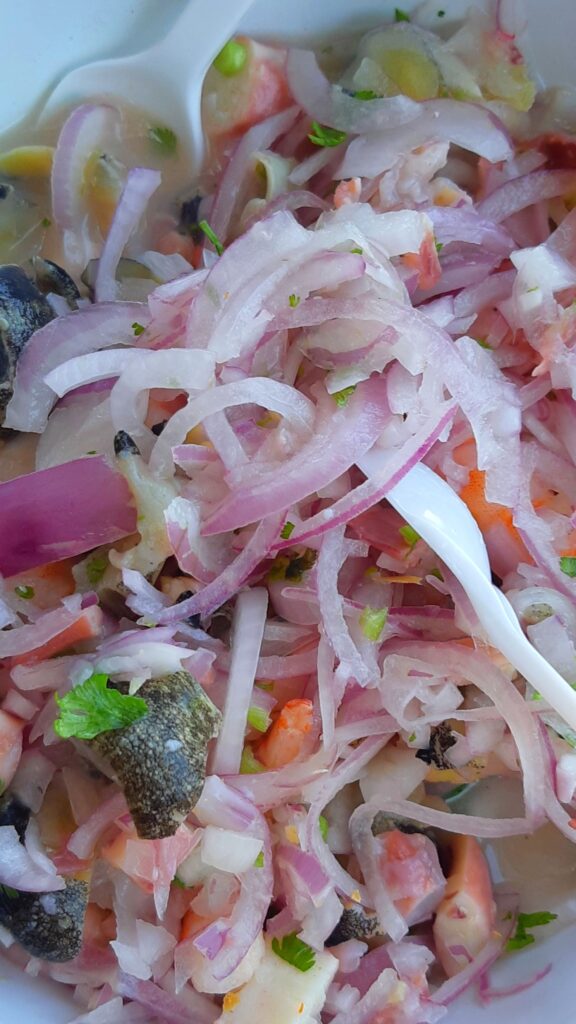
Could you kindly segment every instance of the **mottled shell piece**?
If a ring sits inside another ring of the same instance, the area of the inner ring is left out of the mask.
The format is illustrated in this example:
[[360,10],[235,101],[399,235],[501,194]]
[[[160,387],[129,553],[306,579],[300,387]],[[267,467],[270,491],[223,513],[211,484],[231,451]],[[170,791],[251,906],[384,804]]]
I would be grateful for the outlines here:
[[81,950],[85,914],[88,901],[88,885],[86,881],[68,878],[65,889],[56,892],[42,893],[16,892],[0,887],[0,923],[9,930],[14,937],[30,955],[48,961],[57,963],[73,960]]
[[34,332],[54,318],[53,310],[45,297],[20,267],[13,265],[2,265],[0,269],[0,424],[4,417],[4,411],[12,394],[17,362],[27,341]]
[[158,839],[172,835],[196,804],[204,784],[208,742],[217,735],[221,721],[221,714],[189,673],[181,671],[145,683],[137,692],[148,704],[148,713],[141,719],[122,729],[102,733],[90,742],[97,752],[108,761],[125,795],[139,836],[146,839]]
[[372,912],[367,912],[361,907],[345,908],[341,917],[327,941],[327,946],[333,946],[353,938],[361,940],[385,934],[380,925],[376,914]]

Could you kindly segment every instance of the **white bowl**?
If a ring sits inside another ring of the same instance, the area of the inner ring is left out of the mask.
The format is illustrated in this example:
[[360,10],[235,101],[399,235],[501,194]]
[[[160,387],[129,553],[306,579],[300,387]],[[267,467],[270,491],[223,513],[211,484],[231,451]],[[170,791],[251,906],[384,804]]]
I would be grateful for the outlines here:
[[[4,89],[0,94],[0,130],[23,117],[38,97],[65,71],[90,60],[135,52],[151,44],[171,24],[183,6],[181,0],[52,0],[46,4],[36,0],[20,0],[7,6],[2,19],[2,53]],[[488,1008],[478,1006],[472,994],[464,997],[448,1012],[448,1024],[508,1024],[509,1020],[523,1024],[540,1024],[544,1018],[552,1024],[574,1024],[574,948],[576,925],[566,925],[517,956],[507,958],[492,972],[493,984],[500,988],[525,980],[548,963],[554,964],[550,973],[533,989],[492,1003]],[[241,29],[260,38],[278,38],[300,43],[370,27],[383,20],[392,20],[395,5],[408,10],[416,5],[414,0],[288,0],[258,0],[241,22]],[[522,44],[534,70],[545,85],[576,85],[576,68],[573,51],[576,28],[576,1],[570,0],[524,0],[529,22]],[[78,1012],[63,987],[25,976],[0,958],[1,1003],[0,1018],[1,1023],[18,1019],[45,1024],[67,1024]],[[446,11],[445,23],[466,11],[469,0],[428,0],[432,12],[436,6]],[[576,915],[576,872],[573,898],[561,917],[567,922]],[[479,6],[490,0],[470,0]],[[548,904],[540,909],[557,909]]]

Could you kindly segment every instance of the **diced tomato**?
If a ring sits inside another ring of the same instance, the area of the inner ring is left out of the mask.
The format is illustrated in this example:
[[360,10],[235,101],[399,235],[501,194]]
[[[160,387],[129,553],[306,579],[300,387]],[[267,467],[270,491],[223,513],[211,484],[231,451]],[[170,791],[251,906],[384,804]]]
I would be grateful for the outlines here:
[[313,706],[312,701],[305,699],[295,699],[287,702],[274,722],[256,748],[257,757],[268,769],[278,769],[298,758],[303,752],[307,735],[311,732],[313,720]]
[[9,660],[12,666],[20,664],[32,665],[72,648],[83,641],[101,636],[103,625],[103,614],[101,609],[95,605],[84,611],[76,621],[43,645],[31,651],[13,657]]
[[0,782],[3,791],[9,785],[18,767],[22,751],[22,731],[26,722],[0,709]]
[[418,253],[407,253],[402,258],[403,264],[409,268],[418,271],[418,288],[425,290],[432,288],[440,278],[441,272],[434,236],[430,233],[424,237]]
[[460,491],[460,496],[469,509],[481,531],[487,546],[491,564],[498,575],[502,577],[517,567],[519,560],[531,564],[532,560],[513,522],[512,510],[508,507],[487,501],[485,494],[485,472],[477,469],[471,469],[468,482]]

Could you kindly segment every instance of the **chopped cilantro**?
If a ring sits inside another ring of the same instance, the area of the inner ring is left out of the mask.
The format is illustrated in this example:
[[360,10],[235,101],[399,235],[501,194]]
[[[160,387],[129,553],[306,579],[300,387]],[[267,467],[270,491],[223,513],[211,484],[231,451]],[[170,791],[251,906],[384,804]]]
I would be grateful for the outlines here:
[[353,93],[353,96],[355,99],[369,101],[374,99],[379,98],[377,93],[370,89],[363,90],[359,90]]
[[336,403],[339,407],[343,407],[347,404],[348,400],[353,393],[356,389],[356,385],[351,385],[339,391],[333,393],[332,396]]
[[539,691],[535,690],[533,690],[530,699],[533,701],[541,701],[542,699],[542,695]]
[[176,875],[172,880],[171,884],[178,888],[182,889],[186,889],[187,887],[183,881]]
[[414,732],[412,732],[408,738],[408,742],[410,743],[414,743],[416,740],[416,733]]
[[130,725],[146,715],[148,710],[146,702],[142,698],[123,694],[112,688],[107,687],[108,675],[96,673],[62,697],[55,693],[55,699],[61,711],[53,726],[58,736],[64,739],[72,737],[89,740],[103,732],[123,728]]
[[440,254],[444,247],[444,244],[440,242],[435,242],[436,253]]
[[492,351],[492,347],[487,343],[486,338],[473,338],[473,339],[481,348]]
[[437,13],[437,17],[442,18],[445,16],[445,10],[438,10]]
[[86,575],[88,581],[91,585],[95,585],[101,581],[108,566],[108,560],[106,556],[102,554],[96,554],[87,560],[85,567]]
[[301,582],[305,573],[313,568],[318,556],[318,552],[313,549],[306,548],[301,553],[283,554],[278,555],[270,568],[268,576],[270,580],[280,580],[284,579],[296,583]]
[[374,642],[378,641],[386,623],[388,615],[388,608],[374,609],[369,606],[366,606],[360,616],[360,623],[364,636],[369,640]]
[[248,711],[247,718],[248,725],[257,731],[262,733],[266,732],[270,724],[270,717],[267,711],[261,708],[255,706],[251,706]]
[[576,557],[570,556],[562,556],[560,559],[560,568],[562,572],[571,578],[576,578]]
[[26,600],[30,600],[35,597],[35,592],[34,588],[30,585],[17,585],[15,588],[16,595],[22,599]]
[[299,296],[293,293],[288,296],[289,297],[288,301],[291,308],[297,308],[301,301]]
[[406,544],[412,549],[421,538],[419,534],[414,530],[410,524],[407,524],[399,528],[399,532]]
[[173,130],[166,126],[154,126],[148,129],[148,137],[156,149],[167,155],[171,155],[176,152],[178,141],[177,137]]
[[248,49],[244,44],[234,39],[230,39],[220,51],[214,60],[213,65],[218,72],[226,77],[233,77],[241,72],[246,64],[248,56]]
[[222,243],[219,239],[206,220],[200,220],[198,227],[200,228],[211,243],[219,256],[223,254],[224,248]]
[[303,973],[307,972],[314,967],[316,960],[314,950],[300,939],[295,932],[285,935],[282,939],[272,938],[272,949],[275,954],[295,968]]
[[135,336],[140,336],[144,332],[145,328],[143,325],[137,322],[132,322],[132,329]]
[[439,568],[435,567],[430,571],[429,575],[430,575],[436,578],[441,582],[444,582],[444,578],[442,573]]
[[295,528],[295,524],[289,521],[287,521],[282,528],[280,535],[282,539],[289,539]]
[[518,950],[534,943],[536,938],[530,933],[531,929],[549,924],[557,918],[556,914],[548,912],[534,912],[529,914],[519,913],[516,924],[516,930],[514,934],[507,942],[506,948],[509,952]]
[[314,145],[331,148],[339,145],[344,142],[347,136],[345,132],[325,126],[321,125],[316,121],[312,121],[311,130],[307,137]]
[[352,254],[356,254],[363,255],[363,249],[360,247],[355,247],[350,250]]
[[254,862],[254,867],[260,868],[264,867],[264,855],[263,851],[261,851],[256,858]]
[[407,12],[399,8],[395,8],[394,16],[395,18],[395,22],[410,22],[410,17]]
[[48,217],[44,217],[41,222],[41,226],[46,229],[50,228],[52,224],[52,220]]
[[324,842],[326,843],[329,829],[329,825],[327,819],[323,815],[319,815],[319,828],[321,836]]

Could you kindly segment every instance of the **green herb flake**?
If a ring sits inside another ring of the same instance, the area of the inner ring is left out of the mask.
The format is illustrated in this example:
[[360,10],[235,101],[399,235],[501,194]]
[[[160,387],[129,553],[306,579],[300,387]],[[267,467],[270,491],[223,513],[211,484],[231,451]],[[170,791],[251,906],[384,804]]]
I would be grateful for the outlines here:
[[86,561],[85,568],[87,580],[92,585],[98,584],[102,579],[108,566],[108,558],[102,554],[95,554]]
[[576,578],[576,557],[570,556],[562,556],[559,561],[561,571],[569,577],[572,578]]
[[492,351],[492,347],[487,342],[486,338],[473,338],[474,341],[482,348],[486,350]]
[[48,217],[44,217],[41,222],[41,226],[46,229],[50,228],[52,224],[52,220]]
[[432,576],[437,579],[441,582],[444,582],[444,578],[442,573],[439,568],[435,567],[430,571],[429,575]]
[[444,795],[443,799],[448,802],[450,802],[458,798],[471,788],[475,784],[471,783],[463,783],[451,789],[448,793]]
[[394,17],[395,22],[409,22],[411,21],[410,17],[407,12],[399,8],[395,8]]
[[65,739],[72,737],[88,740],[92,739],[101,733],[123,728],[132,724],[146,715],[148,710],[147,704],[142,698],[123,694],[112,688],[107,687],[108,678],[106,674],[96,673],[62,697],[55,693],[55,699],[61,713],[54,723],[54,730],[60,738]]
[[272,938],[272,950],[277,956],[301,972],[305,973],[314,967],[316,960],[314,950],[300,939],[295,932],[285,935],[282,939]]
[[353,97],[358,100],[369,101],[380,98],[377,93],[369,89],[359,90],[353,93]]
[[200,220],[198,227],[200,228],[211,243],[219,256],[223,254],[224,248],[222,243],[210,226],[206,220]]
[[388,608],[374,609],[369,606],[366,606],[360,616],[360,623],[364,636],[369,640],[376,643],[380,638],[382,631],[385,627],[388,615]]
[[246,745],[243,750],[241,757],[240,768],[240,774],[257,774],[265,771],[265,767],[256,759],[250,746]]
[[440,254],[444,247],[444,244],[440,242],[435,242],[436,253]]
[[324,842],[327,842],[328,833],[329,829],[329,825],[327,819],[323,815],[319,815],[319,830],[322,838]]
[[414,732],[412,732],[408,738],[408,743],[414,743],[416,740],[416,733]]
[[263,851],[261,851],[256,858],[254,862],[254,867],[259,868],[263,868],[264,866],[264,855]]
[[541,701],[542,699],[542,695],[539,691],[535,690],[534,690],[531,695],[530,699],[533,701]]
[[363,255],[363,249],[360,247],[354,247],[349,251],[353,254]]
[[297,308],[301,300],[299,296],[293,293],[289,295],[289,306],[292,308]]
[[225,77],[234,77],[242,71],[246,64],[248,56],[248,49],[244,44],[234,39],[230,39],[220,51],[214,60],[213,65],[216,70]]
[[421,538],[419,534],[414,530],[410,524],[407,524],[399,528],[399,532],[401,536],[411,550]]
[[133,322],[132,325],[131,324],[134,335],[138,337],[144,332],[145,328],[143,325],[137,322]]
[[247,722],[249,726],[259,732],[264,733],[266,732],[270,725],[270,717],[267,711],[261,708],[255,706],[251,706],[248,711],[247,718]]
[[172,155],[176,152],[178,144],[178,140],[176,135],[173,130],[166,126],[154,126],[148,129],[148,138],[156,149],[166,155]]
[[445,10],[438,10],[437,13],[437,17],[442,18],[445,16]]
[[22,599],[26,600],[30,600],[34,598],[35,594],[35,589],[30,585],[18,585],[14,588],[17,596]]
[[312,121],[311,131],[308,135],[308,139],[315,145],[328,148],[336,147],[346,140],[347,136],[345,132],[325,126],[321,125],[316,121]]
[[289,539],[295,528],[295,524],[290,521],[287,521],[282,528],[280,533],[280,537],[285,540]]
[[333,393],[332,397],[336,403],[340,407],[345,407],[349,399],[356,389],[356,385],[351,385],[339,391]]
[[177,888],[182,889],[186,889],[187,887],[183,881],[176,875],[172,880],[171,884]]
[[516,924],[516,929],[514,934],[508,941],[506,945],[506,950],[510,952],[519,950],[535,942],[535,937],[530,933],[531,929],[549,924],[557,918],[556,914],[544,911],[545,912],[519,913]]

